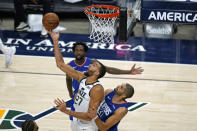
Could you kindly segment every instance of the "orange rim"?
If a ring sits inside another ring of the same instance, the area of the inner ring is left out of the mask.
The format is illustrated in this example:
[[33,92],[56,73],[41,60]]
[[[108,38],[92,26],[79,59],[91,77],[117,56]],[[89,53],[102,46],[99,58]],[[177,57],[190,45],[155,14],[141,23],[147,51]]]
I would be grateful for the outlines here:
[[[119,7],[114,6],[110,5],[90,5],[92,6],[87,6],[84,10],[84,12],[88,14],[98,16],[96,17],[107,18],[118,17],[119,15]],[[93,13],[88,11],[88,9],[92,8],[93,7],[101,7],[113,10],[117,11],[115,13],[107,14],[99,14]]]

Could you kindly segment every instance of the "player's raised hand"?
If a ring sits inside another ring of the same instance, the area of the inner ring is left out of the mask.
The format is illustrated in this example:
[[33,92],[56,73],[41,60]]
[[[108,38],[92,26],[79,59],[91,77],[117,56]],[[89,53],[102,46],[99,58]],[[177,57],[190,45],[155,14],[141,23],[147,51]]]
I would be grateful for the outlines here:
[[52,30],[48,31],[48,32],[50,35],[53,41],[58,41],[59,40],[60,32],[61,31],[56,32],[52,32]]
[[131,69],[130,71],[130,75],[131,74],[133,75],[140,74],[145,70],[143,69],[142,68],[142,67],[135,68],[136,64],[134,64]]

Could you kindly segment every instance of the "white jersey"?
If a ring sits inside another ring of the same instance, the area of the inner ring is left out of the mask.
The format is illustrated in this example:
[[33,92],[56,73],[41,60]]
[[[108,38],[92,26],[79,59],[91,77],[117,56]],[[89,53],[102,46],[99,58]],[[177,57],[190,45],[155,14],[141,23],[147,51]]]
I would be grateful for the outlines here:
[[100,84],[100,82],[98,81],[91,84],[86,84],[86,80],[87,80],[85,77],[84,80],[83,78],[79,84],[79,88],[78,92],[75,97],[74,103],[75,111],[78,112],[88,112],[89,105],[90,99],[90,92],[92,88],[96,85]]
[[[86,80],[87,80],[85,77],[84,80],[83,78],[79,84],[79,88],[78,92],[75,97],[74,103],[74,107],[76,112],[88,112],[89,105],[90,99],[90,92],[92,88],[96,85],[100,84],[100,82],[98,81],[91,84],[86,84]],[[93,124],[92,123],[92,121],[89,121],[78,119],[77,118],[78,124],[82,126],[83,125],[85,126]]]

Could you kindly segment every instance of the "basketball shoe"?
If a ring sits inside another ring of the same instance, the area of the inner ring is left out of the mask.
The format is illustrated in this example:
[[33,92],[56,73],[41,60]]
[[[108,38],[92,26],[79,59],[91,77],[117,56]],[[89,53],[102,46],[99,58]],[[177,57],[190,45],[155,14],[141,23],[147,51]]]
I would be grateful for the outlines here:
[[6,47],[5,50],[4,55],[5,53],[5,62],[6,60],[5,65],[7,68],[12,64],[12,60],[14,55],[16,51],[16,49],[13,45],[13,47]]
[[30,26],[28,24],[24,22],[20,22],[20,24],[16,27],[16,31],[26,31],[30,29]]
[[49,37],[48,36],[47,31],[43,26],[42,29],[40,37],[45,38]]

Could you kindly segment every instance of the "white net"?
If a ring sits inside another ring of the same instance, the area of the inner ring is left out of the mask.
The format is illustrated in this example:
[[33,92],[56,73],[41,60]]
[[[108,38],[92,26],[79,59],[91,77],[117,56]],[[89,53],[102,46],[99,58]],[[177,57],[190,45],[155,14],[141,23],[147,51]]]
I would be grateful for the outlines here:
[[[115,22],[117,18],[118,17],[113,15],[113,14],[117,14],[117,9],[119,7],[113,7],[116,8],[116,9],[110,8],[106,8],[102,6],[87,8],[87,12],[85,10],[85,12],[89,19],[91,25],[91,29],[90,36],[89,38],[95,41],[95,42],[102,43],[114,44],[115,24]],[[88,12],[90,12],[90,13],[86,13]]]

